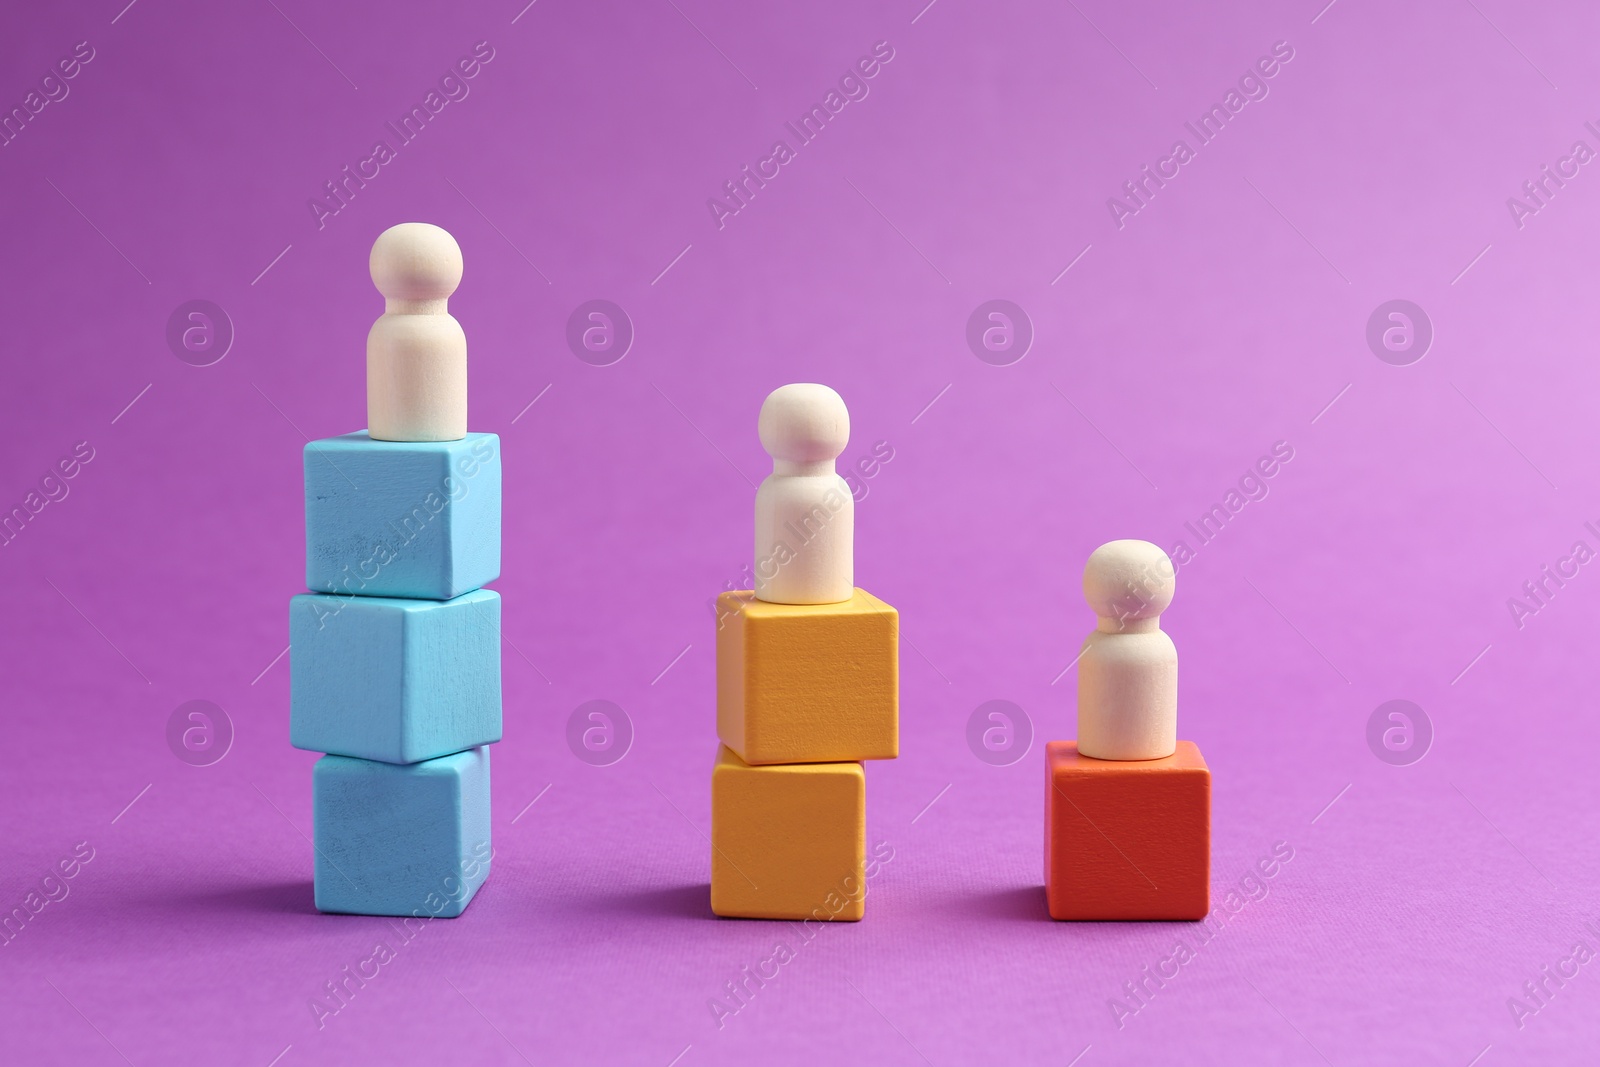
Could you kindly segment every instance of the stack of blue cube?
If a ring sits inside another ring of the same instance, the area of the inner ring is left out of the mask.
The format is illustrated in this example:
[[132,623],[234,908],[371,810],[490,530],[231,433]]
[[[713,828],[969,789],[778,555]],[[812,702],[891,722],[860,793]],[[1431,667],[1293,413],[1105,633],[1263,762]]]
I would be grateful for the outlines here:
[[501,515],[500,441],[494,434],[473,433],[453,442],[373,441],[365,431],[309,443],[304,450],[308,588],[316,591],[291,599],[291,744],[326,754],[314,766],[315,905],[322,912],[431,917],[459,916],[487,877],[491,855],[488,745],[501,739],[500,596],[481,587],[499,576]]

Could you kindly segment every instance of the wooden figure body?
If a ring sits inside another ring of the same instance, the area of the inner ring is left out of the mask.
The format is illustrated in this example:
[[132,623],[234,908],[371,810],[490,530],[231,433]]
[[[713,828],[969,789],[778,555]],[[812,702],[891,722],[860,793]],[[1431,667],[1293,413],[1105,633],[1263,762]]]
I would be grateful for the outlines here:
[[764,447],[773,458],[773,472],[758,488],[755,503],[755,598],[779,604],[827,604],[848,601],[854,595],[853,562],[854,499],[848,486],[836,472],[834,462],[849,440],[849,415],[842,399],[831,387],[815,384],[790,384],[773,391],[762,404],[758,431]]
[[373,282],[386,299],[385,314],[375,321],[367,340],[368,433],[371,439],[389,441],[452,441],[467,436],[467,356],[464,330],[447,309],[447,299],[459,285],[463,271],[462,253],[454,238],[444,229],[427,223],[403,223],[385,230],[374,243],[369,262]]
[[1147,541],[1121,540],[1105,544],[1092,553],[1085,567],[1083,586],[1086,600],[1099,619],[1096,629],[1086,637],[1079,661],[1077,750],[1084,756],[1104,760],[1151,760],[1172,756],[1177,746],[1177,651],[1170,637],[1160,627],[1160,615],[1172,601],[1176,571],[1164,551]]

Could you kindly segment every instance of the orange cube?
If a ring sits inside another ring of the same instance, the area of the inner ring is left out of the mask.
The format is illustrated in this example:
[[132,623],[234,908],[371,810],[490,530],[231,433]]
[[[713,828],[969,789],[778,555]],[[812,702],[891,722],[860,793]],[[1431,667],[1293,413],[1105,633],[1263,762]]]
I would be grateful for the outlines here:
[[898,755],[898,613],[894,608],[859,588],[848,602],[816,605],[788,605],[759,601],[751,591],[724,592],[717,599],[717,726],[720,740],[749,765],[759,765],[892,759]]
[[1049,742],[1046,749],[1045,882],[1050,916],[1059,920],[1200,920],[1209,913],[1210,772],[1196,744],[1180,740],[1173,756],[1148,761],[1110,761],[1081,756],[1074,741]]
[[750,766],[724,745],[720,747],[712,776],[711,908],[719,916],[773,919],[858,921],[864,916],[865,876],[865,779],[862,764],[853,762]]

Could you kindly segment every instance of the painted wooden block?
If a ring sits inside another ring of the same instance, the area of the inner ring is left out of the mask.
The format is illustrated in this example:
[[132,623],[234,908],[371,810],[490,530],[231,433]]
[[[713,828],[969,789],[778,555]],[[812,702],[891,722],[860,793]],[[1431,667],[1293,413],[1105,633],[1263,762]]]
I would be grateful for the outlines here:
[[1050,916],[1068,920],[1199,920],[1209,912],[1210,772],[1196,744],[1179,740],[1174,755],[1157,759],[1130,761],[1097,760],[1080,754],[1075,741],[1050,742],[1046,748],[1045,880]]
[[368,915],[453,917],[460,915],[488,876],[491,856],[489,754],[487,748],[479,748],[404,766],[329,755],[314,764],[315,904],[319,911]]
[[446,600],[482,586],[499,577],[501,561],[501,472],[499,436],[472,432],[460,440],[431,442],[376,441],[363,431],[307,443],[303,453],[307,542],[307,588],[317,592]]
[[718,738],[749,764],[803,763],[892,759],[898,755],[898,611],[858,587],[850,600],[835,604],[797,605],[771,603],[757,599],[751,591],[724,592],[717,599]]
[[290,600],[291,742],[297,748],[396,764],[415,763],[497,741],[502,737],[500,596],[491,590],[477,590],[448,601],[302,594]]
[[719,750],[712,776],[711,908],[719,916],[773,919],[860,920],[865,912],[865,779],[863,765],[853,762],[750,766],[724,744]]

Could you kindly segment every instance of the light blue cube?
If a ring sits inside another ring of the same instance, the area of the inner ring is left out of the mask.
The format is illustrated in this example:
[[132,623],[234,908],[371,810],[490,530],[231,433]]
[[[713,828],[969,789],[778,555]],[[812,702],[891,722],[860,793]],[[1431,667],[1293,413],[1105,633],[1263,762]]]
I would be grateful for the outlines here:
[[486,747],[404,766],[329,755],[314,764],[314,898],[318,911],[387,916],[452,917],[460,915],[488,876],[491,856],[489,752]]
[[303,452],[307,541],[307,588],[317,592],[446,600],[485,585],[499,576],[501,563],[501,477],[499,436],[475,432],[453,442],[376,442],[362,431],[308,443]]
[[502,737],[500,596],[491,590],[478,590],[447,601],[312,594],[295,595],[290,602],[291,742],[297,748],[395,764],[415,763],[497,741]]

